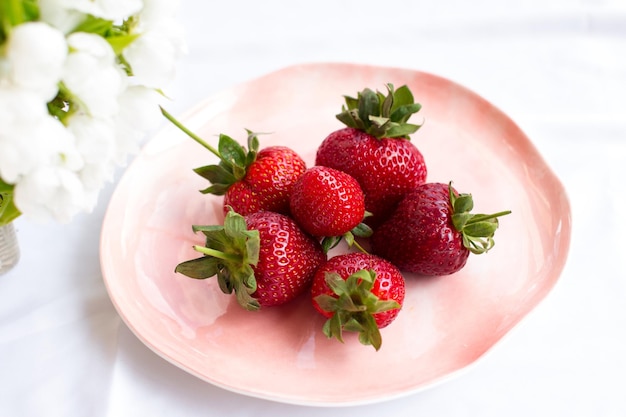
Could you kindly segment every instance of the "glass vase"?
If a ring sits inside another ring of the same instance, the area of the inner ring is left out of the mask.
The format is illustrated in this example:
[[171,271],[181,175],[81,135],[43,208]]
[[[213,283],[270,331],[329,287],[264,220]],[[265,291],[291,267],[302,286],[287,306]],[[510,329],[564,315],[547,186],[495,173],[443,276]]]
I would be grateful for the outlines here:
[[13,268],[17,263],[20,256],[19,243],[17,239],[13,222],[0,226],[0,276]]

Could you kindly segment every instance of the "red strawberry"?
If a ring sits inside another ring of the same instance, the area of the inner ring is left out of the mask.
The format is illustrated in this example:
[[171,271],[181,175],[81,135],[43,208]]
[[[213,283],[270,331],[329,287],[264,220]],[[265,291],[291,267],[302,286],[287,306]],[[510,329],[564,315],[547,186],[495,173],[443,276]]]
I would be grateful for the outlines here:
[[361,224],[366,214],[364,196],[362,191],[357,181],[347,173],[327,167],[316,166],[307,170],[298,180],[293,187],[290,200],[290,210],[292,216],[303,230],[316,237],[328,237],[332,239],[325,239],[323,244],[326,251],[338,243],[342,236],[347,237],[349,244],[353,243],[352,233],[362,237],[368,237],[372,231],[366,226]]
[[163,114],[178,127],[220,159],[219,164],[200,167],[193,170],[199,175],[208,180],[212,185],[200,192],[205,194],[224,195],[224,213],[228,212],[230,207],[242,216],[262,210],[288,214],[289,210],[289,196],[294,183],[306,171],[306,165],[303,159],[292,149],[282,146],[267,147],[259,151],[259,142],[256,134],[248,130],[248,146],[247,150],[231,137],[223,134],[219,136],[218,149],[214,148],[196,135],[188,130],[162,108]]
[[246,173],[229,186],[225,183],[227,187],[224,199],[224,211],[227,212],[229,206],[244,215],[263,210],[285,214],[289,214],[289,197],[295,181],[306,171],[306,165],[303,159],[292,149],[282,146],[272,146],[260,150],[253,161],[246,168]]
[[226,216],[223,226],[194,226],[192,230],[203,232],[206,237],[206,245],[193,248],[206,256],[180,263],[175,270],[191,278],[205,279],[216,275],[222,292],[229,294],[234,292],[240,305],[246,309],[251,310],[283,304],[294,299],[310,286],[314,273],[325,261],[326,257],[319,243],[304,233],[291,218],[281,214],[270,212],[256,212],[244,217],[230,210]]
[[422,154],[410,141],[408,135],[414,133],[420,126],[407,123],[410,116],[420,110],[420,104],[414,102],[413,95],[407,86],[403,86],[394,91],[393,85],[387,84],[388,96],[365,89],[359,93],[357,98],[346,97],[346,105],[337,118],[349,127],[332,132],[317,149],[316,164],[331,167],[348,173],[358,181],[365,195],[366,209],[374,215],[368,220],[368,224],[375,226],[385,219],[407,191],[424,182],[427,176],[426,165]]
[[379,329],[386,327],[397,317],[405,298],[405,281],[398,269],[389,262],[374,255],[358,252],[354,252],[332,257],[316,272],[311,290],[314,308],[328,318],[323,328],[325,335],[330,338],[334,337],[343,342],[342,334],[344,330],[358,332],[361,344],[371,345],[377,350],[381,347],[382,339]]
[[494,246],[493,236],[499,224],[497,218],[511,212],[505,211],[490,215],[480,214],[469,214],[473,207],[473,201],[470,194],[458,194],[451,184],[433,183],[426,183],[409,192],[399,204],[394,214],[373,233],[371,240],[371,246],[374,253],[388,260],[404,271],[425,275],[446,275],[454,273],[464,267],[470,253],[480,254],[486,252]]

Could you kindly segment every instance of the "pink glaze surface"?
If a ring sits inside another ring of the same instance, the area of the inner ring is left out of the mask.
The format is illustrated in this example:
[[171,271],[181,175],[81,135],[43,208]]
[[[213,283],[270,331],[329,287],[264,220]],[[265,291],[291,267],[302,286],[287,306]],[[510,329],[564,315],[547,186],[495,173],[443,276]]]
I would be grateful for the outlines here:
[[208,184],[191,169],[217,161],[214,156],[169,124],[148,143],[121,179],[110,202],[103,225],[101,241],[101,265],[108,292],[121,317],[141,341],[165,359],[208,382],[239,393],[289,403],[317,405],[350,405],[384,400],[412,393],[453,376],[485,354],[547,295],[557,281],[565,263],[569,246],[571,225],[569,202],[563,187],[523,132],[503,113],[466,88],[440,77],[412,70],[344,64],[311,64],[286,68],[238,86],[203,101],[181,119],[186,126],[213,144],[221,132],[245,143],[246,129],[273,133],[261,136],[261,146],[280,144],[292,147],[312,166],[317,146],[330,132],[342,126],[334,117],[341,109],[344,94],[354,95],[366,86],[383,91],[385,83],[407,84],[424,108],[411,120],[425,124],[411,139],[424,155],[429,171],[429,181],[453,182],[457,190],[473,194],[477,212],[495,212],[509,208],[514,213],[501,219],[495,246],[487,255],[471,256],[464,270],[447,277],[423,278],[407,275],[407,296],[403,310],[391,325],[382,330],[383,344],[380,351],[359,344],[355,337],[347,337],[344,344],[325,338],[321,331],[323,320],[314,310],[306,296],[288,305],[254,313],[243,311],[232,297],[220,293],[216,280],[197,281],[173,272],[180,261],[198,257],[191,245],[203,243],[202,236],[192,234],[191,225],[221,223],[221,199],[197,192]]

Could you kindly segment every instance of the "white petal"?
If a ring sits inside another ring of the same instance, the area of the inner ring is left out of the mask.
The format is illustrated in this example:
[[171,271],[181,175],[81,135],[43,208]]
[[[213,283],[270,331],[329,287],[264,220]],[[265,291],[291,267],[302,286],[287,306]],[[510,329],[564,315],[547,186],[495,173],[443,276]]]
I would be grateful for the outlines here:
[[117,96],[123,91],[125,75],[121,69],[117,67],[113,50],[105,40],[97,35],[82,33],[76,33],[68,36],[68,43],[72,48],[72,53],[68,54],[63,73],[63,81],[70,91],[77,96],[80,102],[86,106],[84,110],[93,116],[110,116],[116,114],[118,110],[117,103]]
[[26,217],[36,221],[44,221],[54,220],[65,223],[70,221],[77,213],[84,211],[87,207],[84,189],[76,173],[60,167],[46,166],[33,171],[15,186],[15,204]]
[[84,13],[109,20],[120,21],[139,12],[143,5],[143,1],[139,0],[66,0],[65,3],[67,6]]
[[150,31],[142,35],[131,44],[123,51],[123,55],[130,65],[136,82],[149,87],[157,88],[161,88],[168,84],[175,76],[175,66],[178,53],[174,46],[156,32]]
[[79,25],[87,15],[69,6],[70,1],[66,0],[39,0],[40,20],[45,22],[55,27],[64,33],[68,33]]
[[74,135],[76,148],[86,163],[92,164],[96,164],[100,163],[107,164],[113,159],[115,144],[115,125],[111,119],[96,118],[81,114],[71,116],[68,122],[68,128]]
[[11,82],[21,87],[38,93],[47,101],[51,100],[57,93],[57,85],[60,79],[64,62],[67,55],[68,47],[62,32],[42,22],[29,22],[17,26],[12,30],[7,46],[7,56]]
[[[23,177],[40,166],[59,163],[64,160],[68,165],[80,166],[83,162],[73,156],[72,137],[60,122],[45,113],[40,113],[31,95],[23,92],[20,94],[3,94],[0,100],[0,120],[2,127],[0,131],[0,176],[5,182],[16,183]],[[11,97],[15,99],[14,106],[22,110],[31,108],[36,109],[32,112],[2,111],[5,107],[4,102]],[[18,107],[23,103],[25,107]]]
[[158,105],[163,101],[163,96],[153,89],[142,86],[131,86],[124,91],[119,97],[120,113],[119,118],[121,123],[125,123],[144,131],[155,128],[163,119]]

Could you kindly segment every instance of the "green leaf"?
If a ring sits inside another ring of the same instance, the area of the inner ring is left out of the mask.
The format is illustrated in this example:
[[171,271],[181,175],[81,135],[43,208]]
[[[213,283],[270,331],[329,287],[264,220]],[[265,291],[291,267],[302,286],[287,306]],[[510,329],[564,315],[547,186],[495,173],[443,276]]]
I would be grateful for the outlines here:
[[245,167],[246,161],[246,153],[241,145],[236,141],[232,138],[223,134],[219,134],[218,150],[224,160],[231,162],[234,166]]
[[323,328],[324,334],[329,338],[335,337],[338,340],[343,343],[342,330],[343,327],[341,318],[338,314],[334,314],[330,319],[326,321]]
[[[248,133],[248,140],[247,138],[248,146],[248,154],[247,156],[248,160],[247,167],[256,159],[256,154],[258,153],[260,145],[258,137],[258,134],[250,130],[246,129]],[[254,156],[251,161],[251,155]]]
[[421,104],[416,103],[412,103],[393,109],[389,116],[389,117],[392,122],[401,123],[406,123],[411,116],[416,113],[420,111],[421,107]]
[[493,236],[498,227],[497,219],[492,219],[496,221],[485,221],[476,223],[466,224],[462,231],[466,234],[471,237],[488,237]]
[[365,316],[366,323],[363,323],[362,330],[359,334],[359,340],[362,344],[367,345],[372,345],[377,352],[379,350],[382,344],[382,336],[373,316],[369,315],[370,316]]
[[232,246],[230,237],[226,235],[223,227],[219,227],[221,228],[212,232],[206,231],[203,232],[206,238],[205,241],[205,247],[213,249],[223,252],[227,251]]
[[333,312],[337,310],[337,298],[331,296],[327,294],[320,294],[314,298],[315,301],[322,310],[329,312]]
[[2,21],[2,26],[4,30],[4,33],[8,34],[10,32],[11,28],[23,23],[26,21],[25,13],[23,5],[20,0],[2,0],[0,3],[0,17]]
[[232,294],[234,290],[233,282],[230,277],[230,272],[228,268],[223,268],[219,270],[217,275],[219,288],[225,294]]
[[387,96],[383,96],[382,93],[378,93],[379,97],[379,101],[381,102],[381,110],[380,114],[385,117],[388,118],[391,113],[394,103],[393,84],[387,84],[388,92]]
[[325,279],[326,283],[331,290],[336,294],[340,296],[346,293],[348,288],[345,280],[337,273],[331,272],[325,274]]
[[214,184],[204,189],[199,191],[203,194],[210,194],[220,196],[225,194],[229,188],[230,188],[231,184]]
[[378,313],[392,310],[401,308],[400,304],[394,300],[381,300],[376,303],[376,312]]
[[244,307],[247,311],[258,311],[261,307],[258,301],[251,296],[247,291],[240,289],[236,289],[235,292],[237,300],[240,306]]
[[218,231],[223,230],[223,226],[221,225],[192,225],[192,231],[195,233],[199,232],[203,232],[206,236],[208,233],[212,233]]
[[227,214],[224,221],[224,230],[227,236],[234,239],[239,239],[246,236],[242,236],[242,232],[247,231],[247,226],[244,217],[231,210]]
[[342,240],[342,236],[330,236],[328,237],[324,237],[321,242],[322,249],[324,253],[326,253],[337,246],[341,241]]
[[175,272],[183,274],[191,278],[198,279],[205,279],[216,275],[220,269],[219,265],[220,263],[218,259],[209,257],[203,257],[183,262],[177,265],[175,269]]
[[359,321],[352,317],[350,317],[343,325],[343,329],[347,331],[355,332],[360,333],[364,331],[365,330],[363,326]]
[[370,237],[373,233],[373,231],[371,227],[366,224],[362,222],[361,222],[354,228],[351,231],[352,234],[357,237],[366,238]]
[[256,230],[245,231],[248,238],[246,241],[246,251],[249,264],[256,266],[258,264],[260,252],[260,233]]
[[358,109],[358,98],[356,98],[349,96],[344,96],[344,99],[346,104],[346,108],[349,109]]
[[242,283],[246,290],[249,294],[253,294],[257,289],[257,283],[255,278],[254,271],[250,265],[245,265],[243,269],[238,272],[239,277],[239,281]]
[[401,107],[414,104],[414,98],[412,93],[407,85],[403,85],[394,91],[393,92],[394,98],[394,102],[391,111],[393,112]]
[[380,116],[369,116],[369,119],[376,127],[383,128],[388,125],[390,121],[389,118]]
[[232,184],[237,181],[234,175],[227,168],[222,165],[208,165],[203,167],[195,168],[193,171],[197,174],[206,179],[212,184]]
[[358,116],[361,121],[367,126],[369,126],[370,116],[380,116],[380,105],[378,96],[375,92],[371,90],[366,88],[359,94],[358,109]]
[[120,55],[124,50],[127,47],[135,41],[140,35],[138,34],[124,34],[126,35],[115,36],[106,38],[107,42],[110,44],[116,55]]
[[456,230],[461,231],[462,231],[466,224],[472,217],[473,215],[470,213],[464,212],[460,212],[462,213],[454,213],[452,216],[452,221],[454,226]]
[[474,205],[473,204],[473,197],[469,194],[460,194],[455,198],[453,206],[455,213],[459,213],[468,212],[472,210]]
[[415,132],[422,126],[418,125],[411,124],[405,123],[407,124],[395,124],[390,127],[387,131],[385,136],[389,138],[400,138],[405,137]]
[[82,32],[94,34],[104,37],[110,32],[113,26],[113,21],[108,20],[91,15],[87,15],[85,19],[76,27],[71,31],[74,33],[78,32]]
[[0,179],[0,227],[10,223],[21,215],[21,213],[14,203],[13,198],[13,185],[9,185],[5,183]]

